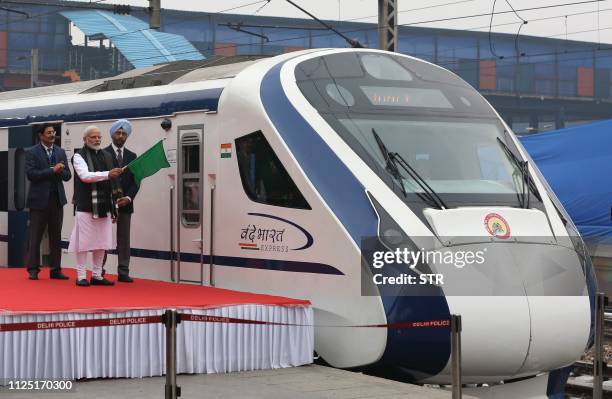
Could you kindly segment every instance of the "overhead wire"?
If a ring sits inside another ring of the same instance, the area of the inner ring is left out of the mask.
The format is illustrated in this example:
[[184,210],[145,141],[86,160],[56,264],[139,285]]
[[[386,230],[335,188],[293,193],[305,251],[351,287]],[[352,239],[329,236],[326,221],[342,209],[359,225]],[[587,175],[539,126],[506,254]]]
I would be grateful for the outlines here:
[[490,19],[489,25],[488,38],[490,52],[497,58],[499,58],[499,57],[496,52],[494,47],[494,43],[492,39],[492,26],[495,13],[495,10],[496,0],[493,0]]
[[[461,0],[439,4],[438,4],[402,10],[397,11],[398,14],[416,11],[418,11],[436,8],[452,5],[460,4],[465,3],[477,1],[478,0]],[[343,22],[351,22],[378,17],[378,15],[373,15],[369,16],[347,19],[343,20]]]
[[[490,15],[488,14],[476,14],[432,20],[412,22],[411,23],[399,24],[396,26],[412,26],[430,23],[445,22],[455,20],[466,19],[480,17]],[[606,0],[584,0],[580,1],[526,8],[517,11],[527,11],[540,10],[561,7],[601,2]],[[207,14],[211,15],[218,14],[257,4],[264,3],[268,4],[269,0],[260,0]],[[192,18],[184,18],[170,23],[164,24],[164,28],[174,24],[201,18],[201,15],[197,15]],[[298,36],[297,37],[271,40],[268,43],[280,41],[286,41],[297,40],[314,36]],[[149,28],[124,32],[114,35],[109,36],[108,39],[143,31]],[[376,27],[369,27],[368,28],[354,29],[342,33],[353,33],[379,29]],[[505,14],[515,12],[516,10],[506,11],[495,12],[495,15]],[[333,33],[323,33],[313,37],[333,35]],[[422,7],[418,9],[434,8],[436,5]],[[467,0],[463,0],[454,3],[456,4]],[[77,43],[76,46],[85,43]],[[237,44],[230,47],[240,46]]]
[[264,8],[269,4],[270,4],[271,0],[267,0],[267,2],[261,6],[256,10],[253,13],[253,15],[257,14]]
[[[214,15],[236,10],[258,4],[265,3],[264,6],[268,4],[271,0],[257,0],[242,5],[236,6],[221,10],[210,13],[207,13],[207,15]],[[107,39],[112,39],[123,36],[149,30],[149,28],[142,28],[134,30],[119,33],[113,35],[107,36]],[[163,27],[174,25],[178,23],[181,23],[192,20],[199,19],[203,16],[198,15],[193,17],[185,18],[180,19],[173,22],[165,23]],[[78,43],[73,45],[79,45]],[[81,44],[85,43],[80,43]]]
[[[527,11],[546,9],[592,3],[605,1],[607,0],[588,0],[586,1],[582,1],[543,6],[531,7],[518,10],[522,12]],[[475,14],[471,15],[424,21],[420,21],[401,24],[397,26],[412,26],[427,23],[444,21],[471,18],[478,16],[488,15],[490,14]],[[326,32],[327,33],[313,34],[309,36],[299,36],[295,37],[271,40],[264,45],[265,46],[269,45],[274,42],[280,42],[278,41],[287,42],[312,37],[330,36],[330,33]],[[358,29],[343,31],[345,33],[351,33],[360,32],[379,29],[377,27],[370,27],[363,29]],[[511,11],[500,11],[495,14],[504,14],[517,12],[517,10],[510,10]],[[228,47],[238,47],[242,44],[234,44]],[[218,49],[223,49],[224,47],[218,47]]]
[[[518,11],[530,11],[542,9],[546,9],[569,6],[592,3],[598,3],[607,0],[590,0],[586,1],[582,1],[550,5],[520,9]],[[477,14],[455,17],[425,21],[409,22],[411,23],[400,24],[400,26],[413,26],[428,23],[452,20],[472,18],[490,14]],[[305,36],[301,36],[286,38],[271,40],[268,42],[288,42],[301,39],[323,36],[329,36],[333,34],[329,33],[323,33],[325,34],[320,34]],[[376,27],[368,27],[368,28],[349,30],[344,33],[349,33],[360,32],[379,29]],[[245,45],[251,47],[252,43],[244,44],[237,43],[230,46],[218,47],[217,50],[225,48],[238,47]],[[232,9],[240,8],[263,2],[268,2],[268,0],[261,0],[236,7],[232,7]],[[134,61],[158,58],[160,56],[155,56],[151,57],[145,57],[134,60]],[[514,9],[510,11],[501,11],[494,14],[504,14],[517,11]],[[196,51],[188,51],[186,52],[177,53],[173,55],[193,53]],[[555,17],[550,17],[540,18],[539,20],[558,18],[559,16]],[[591,13],[593,12],[581,12],[579,13],[575,13],[575,15]],[[227,9],[216,12],[217,13],[221,13],[231,9]],[[262,44],[262,46],[266,46],[268,44]],[[104,58],[102,57],[93,57],[96,58]],[[507,24],[499,24],[502,25],[509,25]]]
[[516,54],[522,56],[526,55],[525,54],[520,52],[519,45],[520,34],[522,27],[528,23],[528,21],[521,17],[511,4],[509,0],[505,0],[506,2],[510,7],[514,13],[522,22],[518,29],[518,30],[515,37],[515,46]]

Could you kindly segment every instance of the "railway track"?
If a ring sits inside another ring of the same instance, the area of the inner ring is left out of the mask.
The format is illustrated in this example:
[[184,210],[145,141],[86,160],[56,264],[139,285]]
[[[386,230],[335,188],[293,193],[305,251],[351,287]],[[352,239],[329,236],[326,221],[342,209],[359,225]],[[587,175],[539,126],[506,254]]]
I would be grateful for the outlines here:
[[[569,398],[591,398],[593,390],[593,365],[592,361],[581,360],[574,363],[572,370],[572,374],[568,380],[566,387],[566,392]],[[604,345],[612,345],[612,308],[608,308],[604,317]],[[612,379],[612,367],[606,367],[604,370],[604,382],[608,380]],[[612,386],[608,387],[604,383],[604,398],[612,398]]]
[[[593,385],[592,381],[585,381],[578,379],[574,377],[570,377],[566,386],[566,398],[573,398],[588,399],[592,398],[593,389]],[[603,399],[608,399],[612,398],[612,389],[607,389],[604,386],[603,395]]]
[[[592,398],[593,388],[593,363],[588,361],[578,361],[573,365],[572,372],[572,376],[570,376],[566,385],[566,395],[570,398]],[[612,398],[612,386],[608,387],[604,384],[604,393],[603,398]],[[604,382],[612,377],[612,367],[604,369]]]

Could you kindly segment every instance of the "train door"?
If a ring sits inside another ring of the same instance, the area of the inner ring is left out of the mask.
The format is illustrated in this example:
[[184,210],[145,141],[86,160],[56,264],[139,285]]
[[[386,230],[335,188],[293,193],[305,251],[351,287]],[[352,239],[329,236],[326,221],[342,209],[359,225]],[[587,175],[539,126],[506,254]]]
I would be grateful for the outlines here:
[[[38,142],[37,131],[38,125],[11,126],[8,130],[8,142],[7,163],[8,167],[7,182],[8,238],[8,257],[7,266],[12,267],[25,267],[25,260],[29,243],[29,215],[26,206],[26,200],[29,187],[25,169],[25,150]],[[41,243],[42,247],[41,253],[44,259],[48,252],[48,241],[45,234]],[[61,123],[54,124],[56,132],[56,146],[61,144]]]
[[35,135],[31,125],[12,127],[8,129],[8,182],[7,186],[8,230],[8,267],[24,267],[27,250],[29,232],[28,225],[28,213],[25,205],[27,192],[29,186],[25,170],[25,153],[26,149],[35,143]]
[[210,196],[206,194],[210,187],[210,182],[206,178],[206,162],[204,149],[206,138],[204,125],[185,125],[177,127],[177,169],[176,188],[174,197],[176,205],[175,225],[176,259],[176,275],[172,274],[178,282],[186,282],[202,284],[209,280],[210,257],[209,232]]
[[8,177],[9,173],[8,166],[8,129],[3,127],[0,131],[0,267],[6,267],[8,260],[7,250],[8,242]]

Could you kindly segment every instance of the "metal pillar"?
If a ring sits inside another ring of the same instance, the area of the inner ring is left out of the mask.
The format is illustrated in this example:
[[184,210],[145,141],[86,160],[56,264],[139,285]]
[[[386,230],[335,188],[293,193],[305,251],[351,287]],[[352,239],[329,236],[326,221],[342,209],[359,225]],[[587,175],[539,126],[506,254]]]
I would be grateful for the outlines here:
[[461,315],[451,315],[451,363],[452,385],[452,399],[462,399],[462,386],[461,355],[461,332],[462,328],[461,323]]
[[174,235],[174,186],[170,186],[170,205],[169,203],[170,213],[169,217],[170,221],[169,227],[170,245],[170,277],[172,282],[176,282],[175,273],[175,258]]
[[33,88],[37,86],[39,70],[39,58],[38,49],[36,48],[32,48],[31,51],[31,87]]
[[215,287],[214,262],[214,208],[214,201],[216,186],[212,185],[210,192],[210,218],[209,241],[209,285]]
[[177,364],[176,359],[176,329],[180,319],[176,310],[167,310],[162,317],[162,322],[164,323],[166,330],[166,374],[165,395],[165,399],[176,399],[181,396],[181,389],[176,383],[176,368]]
[[160,0],[149,0],[149,11],[150,15],[149,20],[149,25],[150,29],[159,29],[161,25],[161,15]]
[[397,6],[398,0],[378,0],[378,49],[396,52],[397,51],[398,31],[397,27],[398,19]]
[[594,376],[593,385],[593,399],[603,399],[603,375],[604,371],[603,342],[604,320],[604,316],[606,301],[605,293],[597,293],[595,299],[595,351],[593,365],[594,365],[593,378]]

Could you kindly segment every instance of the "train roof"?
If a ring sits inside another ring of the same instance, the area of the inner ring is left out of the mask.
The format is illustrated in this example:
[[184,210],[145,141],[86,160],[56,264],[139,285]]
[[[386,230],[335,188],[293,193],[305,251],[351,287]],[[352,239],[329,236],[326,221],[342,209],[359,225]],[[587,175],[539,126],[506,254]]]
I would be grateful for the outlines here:
[[260,60],[263,56],[236,56],[230,57],[216,56],[205,60],[193,61],[179,61],[142,68],[134,69],[113,77],[101,79],[12,91],[0,93],[0,102],[7,102],[53,96],[106,92],[118,90],[179,84],[211,80],[224,79],[235,77],[241,71]]
[[[216,110],[221,93],[226,84],[226,80],[234,77],[243,70],[263,57],[238,56],[236,57],[215,57],[199,61],[180,61],[131,70],[123,74],[111,78],[0,93],[0,126],[5,127],[17,126],[52,121],[90,121],[120,118],[132,118],[162,115],[170,115],[176,112],[199,110]],[[168,86],[174,86],[176,90],[160,90]],[[140,101],[133,101],[134,96],[138,96]],[[128,89],[141,89],[135,91]]]

